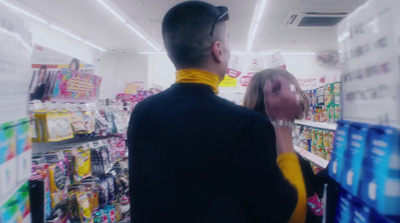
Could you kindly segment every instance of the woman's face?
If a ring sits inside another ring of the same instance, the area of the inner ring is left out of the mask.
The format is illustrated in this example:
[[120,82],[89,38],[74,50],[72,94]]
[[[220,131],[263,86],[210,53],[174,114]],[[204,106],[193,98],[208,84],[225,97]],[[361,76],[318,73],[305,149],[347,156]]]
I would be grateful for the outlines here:
[[72,70],[78,70],[76,68],[77,66],[75,62],[73,62],[71,63],[69,68]]
[[45,77],[45,74],[46,70],[44,69],[40,69],[38,81],[41,82],[43,82]]

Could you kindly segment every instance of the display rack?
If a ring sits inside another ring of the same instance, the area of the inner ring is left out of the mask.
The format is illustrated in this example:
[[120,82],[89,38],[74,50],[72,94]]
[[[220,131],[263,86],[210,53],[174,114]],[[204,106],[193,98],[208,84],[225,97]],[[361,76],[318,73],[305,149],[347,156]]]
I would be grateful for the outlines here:
[[313,127],[316,128],[328,130],[335,131],[337,128],[337,124],[335,123],[326,123],[318,122],[303,120],[296,120],[295,123],[296,124],[307,126]]
[[308,160],[325,169],[328,165],[329,161],[326,160],[306,150],[300,148],[296,146],[294,146],[294,150],[298,153],[304,158]]

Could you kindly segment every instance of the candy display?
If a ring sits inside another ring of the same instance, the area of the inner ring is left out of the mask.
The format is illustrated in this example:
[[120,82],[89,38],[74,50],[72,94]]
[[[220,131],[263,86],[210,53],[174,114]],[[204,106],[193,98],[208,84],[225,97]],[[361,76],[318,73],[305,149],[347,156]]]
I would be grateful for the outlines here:
[[331,154],[333,147],[333,143],[335,135],[335,131],[325,130],[306,126],[300,125],[295,125],[294,131],[293,136],[294,134],[293,140],[294,138],[294,145],[300,148],[308,151],[328,161],[330,160]]
[[305,116],[308,121],[311,121],[327,123],[333,123],[336,121],[341,119],[341,109],[340,105],[341,95],[340,91],[341,89],[341,84],[342,83],[338,82],[327,84],[316,89],[310,90],[305,91],[305,94],[309,96],[310,102],[310,108],[308,114]]
[[113,137],[107,139],[97,140],[83,143],[62,149],[56,149],[48,151],[43,154],[34,154],[33,159],[33,166],[31,180],[42,180],[45,184],[45,200],[43,210],[47,220],[53,222],[63,222],[63,220],[67,220],[71,222],[92,222],[96,219],[107,219],[108,222],[117,222],[117,220],[129,218],[126,208],[127,197],[129,197],[128,190],[127,151],[125,140],[119,137]]

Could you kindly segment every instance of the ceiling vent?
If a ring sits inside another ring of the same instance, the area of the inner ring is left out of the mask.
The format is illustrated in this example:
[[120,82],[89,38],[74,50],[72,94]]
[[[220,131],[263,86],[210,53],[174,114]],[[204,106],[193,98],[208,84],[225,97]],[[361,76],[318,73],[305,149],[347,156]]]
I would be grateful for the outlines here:
[[282,26],[284,27],[291,28],[300,28],[321,27],[331,27],[336,25],[348,14],[344,12],[331,13],[319,12],[290,12],[288,16],[286,17]]

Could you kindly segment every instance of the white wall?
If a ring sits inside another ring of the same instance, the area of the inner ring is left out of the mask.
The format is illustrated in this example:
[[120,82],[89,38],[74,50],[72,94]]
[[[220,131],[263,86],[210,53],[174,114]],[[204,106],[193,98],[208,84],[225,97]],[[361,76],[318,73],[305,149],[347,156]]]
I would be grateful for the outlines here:
[[140,81],[144,83],[144,88],[146,89],[150,88],[147,86],[148,80],[147,81],[148,68],[148,64],[147,66],[148,61],[146,55],[142,55],[135,53],[128,53],[126,54],[121,54],[116,56],[115,73],[115,78],[119,79],[125,83],[136,81]]
[[[340,74],[340,68],[330,68],[322,66],[316,61],[316,55],[304,54],[283,54],[282,56],[287,66],[287,70],[293,74],[296,78],[300,79],[319,78],[325,76],[332,76]],[[149,85],[156,84],[163,86],[164,89],[168,88],[175,80],[175,69],[172,63],[166,54],[158,54],[156,55],[148,55],[148,81]],[[241,86],[236,87],[220,87],[220,91],[219,95],[230,100],[234,100],[243,96],[245,92],[246,88]],[[246,61],[252,56],[250,55],[240,55],[240,58]],[[247,62],[245,61],[242,72],[247,73],[246,66]]]

